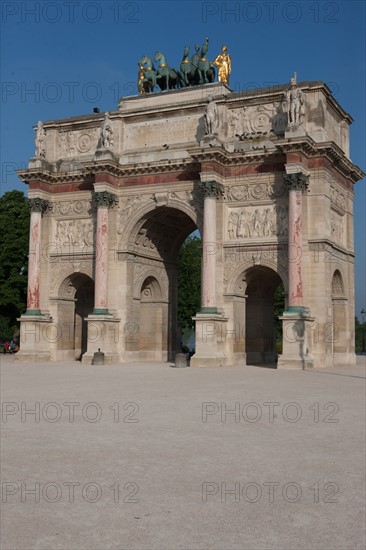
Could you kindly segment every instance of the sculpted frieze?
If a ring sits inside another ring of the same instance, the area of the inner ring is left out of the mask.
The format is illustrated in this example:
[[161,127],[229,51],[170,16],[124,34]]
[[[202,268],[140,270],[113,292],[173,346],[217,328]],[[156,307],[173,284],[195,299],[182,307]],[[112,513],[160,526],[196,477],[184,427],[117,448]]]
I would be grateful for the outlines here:
[[343,193],[335,187],[331,186],[330,188],[331,192],[331,201],[334,205],[343,210],[345,210],[345,202],[346,204],[344,192]]
[[97,147],[100,129],[96,128],[90,128],[92,129],[72,131],[59,130],[58,137],[58,145],[59,153],[58,157],[62,159],[75,157],[75,156],[94,153]]
[[276,236],[286,236],[288,233],[288,209],[287,205],[277,205],[273,207],[269,206],[248,207],[241,209],[238,208],[229,210],[227,232],[229,239],[242,239]]
[[332,239],[342,244],[343,244],[344,240],[344,234],[343,217],[333,210],[331,213],[331,231]]
[[225,200],[231,202],[236,201],[241,202],[271,198],[278,198],[284,195],[287,192],[283,182],[278,180],[273,183],[270,182],[266,183],[258,183],[250,184],[246,183],[239,185],[233,185],[225,188]]
[[53,211],[56,215],[60,215],[64,216],[66,215],[75,214],[79,215],[91,213],[92,209],[92,202],[89,200],[78,200],[74,201],[68,200],[70,201],[61,201],[53,203]]
[[84,220],[80,218],[75,220],[59,220],[56,222],[55,241],[58,247],[72,246],[77,248],[92,247],[94,240],[94,225],[92,220],[88,219]]

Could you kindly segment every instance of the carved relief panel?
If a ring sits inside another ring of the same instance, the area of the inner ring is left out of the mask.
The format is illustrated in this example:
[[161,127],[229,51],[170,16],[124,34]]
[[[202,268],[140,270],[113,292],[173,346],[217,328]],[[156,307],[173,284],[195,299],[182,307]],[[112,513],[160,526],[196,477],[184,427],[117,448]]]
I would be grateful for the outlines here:
[[344,217],[336,211],[332,210],[331,213],[331,235],[333,240],[341,244],[345,243],[344,242]]
[[229,239],[246,239],[279,236],[286,236],[288,233],[288,208],[286,204],[273,206],[269,205],[261,206],[250,206],[242,208],[232,208],[228,209],[227,235]]
[[55,237],[55,241],[57,248],[63,248],[72,246],[74,248],[79,249],[92,248],[94,240],[94,225],[92,220],[88,219],[78,219],[74,220],[56,220]]
[[87,155],[93,155],[97,147],[100,130],[99,128],[91,128],[83,130],[69,131],[63,129],[59,129],[57,143],[57,152],[58,150],[57,158],[62,159],[70,158]]

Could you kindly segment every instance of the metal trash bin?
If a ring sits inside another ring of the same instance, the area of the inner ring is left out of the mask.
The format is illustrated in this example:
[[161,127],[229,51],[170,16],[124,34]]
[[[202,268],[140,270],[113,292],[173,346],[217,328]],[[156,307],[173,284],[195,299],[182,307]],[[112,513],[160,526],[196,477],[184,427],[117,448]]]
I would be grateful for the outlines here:
[[175,363],[174,367],[179,368],[187,367],[187,359],[186,354],[182,353],[177,353],[175,357]]
[[105,363],[105,354],[99,350],[101,349],[99,348],[98,347],[98,351],[94,353],[94,355],[91,364],[94,365],[104,365]]

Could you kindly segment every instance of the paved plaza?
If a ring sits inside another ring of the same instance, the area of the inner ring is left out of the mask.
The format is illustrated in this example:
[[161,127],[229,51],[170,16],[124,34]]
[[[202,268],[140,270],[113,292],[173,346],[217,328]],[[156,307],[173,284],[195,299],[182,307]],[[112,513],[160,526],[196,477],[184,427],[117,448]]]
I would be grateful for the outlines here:
[[121,365],[95,366],[59,362],[36,364],[14,362],[14,357],[1,357],[2,407],[2,550],[11,550],[208,549],[277,549],[360,549],[365,547],[365,498],[364,483],[365,459],[365,357],[357,357],[357,366],[309,370],[279,370],[249,366],[242,368],[173,368],[167,363],[133,363]]

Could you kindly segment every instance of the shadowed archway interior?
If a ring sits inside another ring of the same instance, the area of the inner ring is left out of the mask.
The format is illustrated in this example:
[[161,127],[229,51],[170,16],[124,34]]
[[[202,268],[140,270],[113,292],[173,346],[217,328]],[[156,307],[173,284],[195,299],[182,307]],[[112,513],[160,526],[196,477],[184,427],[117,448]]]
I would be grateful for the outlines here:
[[178,272],[177,263],[179,250],[188,235],[197,230],[197,226],[191,217],[183,211],[167,206],[160,206],[144,215],[135,226],[131,233],[129,241],[129,251],[133,252],[134,258],[133,284],[135,289],[133,300],[128,308],[131,312],[131,316],[139,328],[139,338],[128,346],[134,357],[140,359],[173,360],[180,345],[180,337],[178,329],[177,304],[178,288]]
[[276,342],[274,308],[274,299],[275,291],[282,281],[279,275],[273,270],[267,267],[261,266],[255,266],[247,270],[245,277],[247,283],[246,292],[246,308],[245,331],[247,364],[256,364],[267,363],[274,364],[276,360]]

